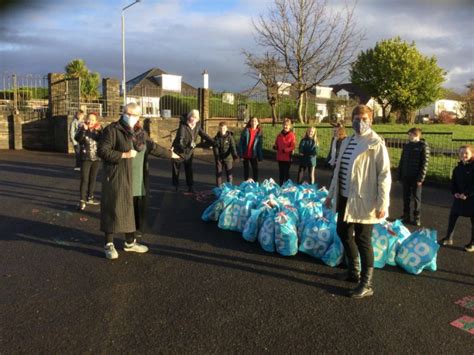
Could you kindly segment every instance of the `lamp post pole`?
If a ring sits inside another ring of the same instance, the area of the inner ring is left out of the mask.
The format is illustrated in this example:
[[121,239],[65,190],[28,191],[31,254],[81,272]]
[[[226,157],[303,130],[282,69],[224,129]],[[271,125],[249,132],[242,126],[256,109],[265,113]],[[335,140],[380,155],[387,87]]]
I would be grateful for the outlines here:
[[125,55],[125,18],[124,14],[125,10],[136,4],[140,2],[140,0],[135,0],[135,2],[123,8],[121,14],[122,39],[122,81],[123,99],[123,103],[124,107],[127,104],[126,99],[126,77],[125,62],[126,64]]

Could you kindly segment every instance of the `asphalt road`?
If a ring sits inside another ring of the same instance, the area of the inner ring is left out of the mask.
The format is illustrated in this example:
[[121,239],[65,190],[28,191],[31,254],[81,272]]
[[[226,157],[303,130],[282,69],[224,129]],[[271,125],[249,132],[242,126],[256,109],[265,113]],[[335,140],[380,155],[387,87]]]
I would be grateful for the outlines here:
[[[152,232],[143,239],[150,247],[149,254],[133,255],[121,251],[122,239],[117,237],[120,259],[113,261],[104,259],[98,218],[99,206],[88,207],[84,212],[77,212],[79,177],[72,169],[72,156],[55,153],[0,150],[0,353],[124,353],[397,353],[429,353],[472,354],[474,350],[474,336],[449,324],[463,315],[474,317],[474,312],[453,303],[466,296],[474,296],[474,255],[461,250],[469,239],[470,227],[467,219],[459,219],[455,246],[441,249],[438,256],[438,271],[412,276],[393,266],[375,272],[375,295],[369,299],[353,300],[344,295],[351,285],[334,278],[340,269],[333,269],[304,255],[287,258],[265,253],[258,245],[245,242],[239,234],[219,230],[216,225],[201,222],[199,215],[208,204],[182,192],[173,193],[170,184],[170,162],[152,158],[151,183],[152,200],[149,217]],[[422,222],[444,234],[451,200],[448,189],[425,187]],[[213,164],[196,160],[196,190],[209,191],[213,182]],[[395,183],[392,190],[391,216],[401,215],[401,187]],[[277,176],[276,162],[263,162],[261,177]],[[317,181],[322,185],[327,184],[330,172],[318,169]],[[237,165],[236,180],[241,181],[242,166]]]

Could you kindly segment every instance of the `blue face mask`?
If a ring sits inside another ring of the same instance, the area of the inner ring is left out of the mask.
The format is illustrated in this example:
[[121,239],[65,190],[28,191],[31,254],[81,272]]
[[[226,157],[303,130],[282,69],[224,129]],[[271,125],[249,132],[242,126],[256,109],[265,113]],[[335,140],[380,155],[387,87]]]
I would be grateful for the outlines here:
[[368,122],[361,120],[355,120],[352,122],[352,126],[355,132],[359,135],[363,135],[368,131],[370,130],[371,126],[370,122]]

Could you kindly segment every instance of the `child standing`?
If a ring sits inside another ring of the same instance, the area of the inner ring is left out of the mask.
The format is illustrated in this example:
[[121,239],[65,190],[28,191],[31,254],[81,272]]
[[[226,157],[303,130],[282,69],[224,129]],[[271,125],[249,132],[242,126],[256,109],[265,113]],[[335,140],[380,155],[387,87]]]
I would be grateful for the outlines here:
[[273,147],[277,152],[277,159],[279,167],[279,178],[280,186],[290,178],[290,173],[291,163],[293,152],[295,148],[295,144],[296,138],[294,133],[292,130],[292,124],[291,119],[285,118],[283,122],[283,128],[276,138],[275,143]]
[[456,222],[459,216],[469,217],[471,221],[471,240],[463,249],[468,252],[474,252],[474,161],[473,157],[474,151],[474,147],[470,145],[462,145],[459,150],[459,155],[460,161],[453,171],[452,178],[452,192],[454,199],[450,212],[447,233],[445,238],[440,241],[440,244],[445,245],[452,245],[453,243],[454,230]]
[[340,146],[342,142],[347,136],[343,123],[339,122],[333,126],[333,136],[331,140],[328,156],[326,160],[328,165],[333,169],[334,169],[338,155]]
[[318,149],[318,142],[315,127],[309,127],[306,132],[305,137],[301,141],[299,145],[300,162],[297,181],[301,184],[303,181],[305,170],[307,170],[310,184],[315,184],[315,174],[316,160]]
[[244,173],[244,180],[248,180],[250,175],[250,165],[252,168],[253,181],[258,181],[258,161],[262,161],[263,157],[263,136],[261,128],[259,126],[259,122],[256,117],[252,117],[248,122],[240,137],[239,150],[239,157],[243,159]]
[[231,184],[233,180],[232,172],[233,164],[233,160],[236,160],[238,157],[235,142],[233,137],[233,133],[228,130],[226,122],[223,121],[219,123],[219,131],[214,138],[214,144],[213,149],[216,167],[216,185],[219,186],[222,184],[222,177],[223,169],[225,169],[227,180]]
[[96,180],[101,163],[100,159],[97,154],[98,143],[102,130],[96,113],[89,113],[83,123],[80,123],[77,132],[73,138],[79,143],[80,158],[82,162],[81,167],[80,194],[79,210],[83,210],[86,208],[86,204],[97,205],[100,203],[94,200],[94,193]]
[[421,207],[421,203],[422,185],[424,181],[428,167],[430,151],[429,147],[425,141],[421,139],[421,129],[417,128],[411,128],[408,132],[408,137],[409,141],[403,147],[398,170],[398,180],[403,184],[403,191],[404,209],[402,219],[404,223],[411,223],[410,218],[410,210],[411,196],[414,200],[414,219],[413,223],[417,226],[421,225],[420,217]]

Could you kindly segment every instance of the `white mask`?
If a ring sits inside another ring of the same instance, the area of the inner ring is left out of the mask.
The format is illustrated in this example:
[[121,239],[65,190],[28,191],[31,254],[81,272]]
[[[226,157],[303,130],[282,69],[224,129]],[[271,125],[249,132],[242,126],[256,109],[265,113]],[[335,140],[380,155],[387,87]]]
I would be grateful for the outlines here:
[[139,116],[124,114],[123,113],[123,118],[125,122],[129,125],[130,128],[133,128],[139,120]]

